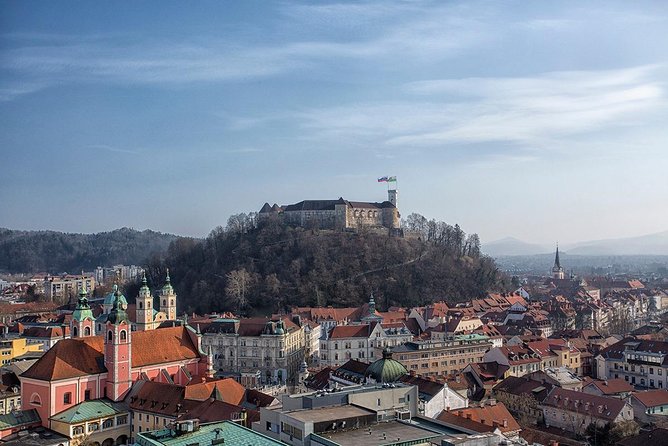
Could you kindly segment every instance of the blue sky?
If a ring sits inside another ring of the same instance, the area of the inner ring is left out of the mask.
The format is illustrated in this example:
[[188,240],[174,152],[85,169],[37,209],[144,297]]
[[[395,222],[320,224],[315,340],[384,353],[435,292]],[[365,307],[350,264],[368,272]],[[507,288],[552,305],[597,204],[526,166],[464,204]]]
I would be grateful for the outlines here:
[[339,198],[379,201],[386,197],[385,186],[375,182],[379,175],[398,176],[400,209],[459,224],[468,232],[478,232],[484,243],[507,236],[548,243],[638,235],[668,229],[668,108],[666,100],[668,49],[668,2],[528,2],[520,1],[300,3],[288,2],[58,2],[4,1],[0,7],[0,227],[95,232],[124,226],[200,236],[226,221],[230,214],[258,210],[264,202],[285,204],[305,199]]

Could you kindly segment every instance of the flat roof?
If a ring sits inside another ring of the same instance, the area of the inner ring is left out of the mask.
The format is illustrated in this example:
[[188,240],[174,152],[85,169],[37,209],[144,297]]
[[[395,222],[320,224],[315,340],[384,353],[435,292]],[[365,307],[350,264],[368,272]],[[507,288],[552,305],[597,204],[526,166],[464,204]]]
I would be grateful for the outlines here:
[[375,412],[355,406],[349,405],[345,405],[343,406],[333,406],[311,409],[302,409],[288,412],[285,414],[300,421],[305,422],[311,421],[314,423],[333,421],[360,416],[364,416],[375,415]]
[[433,431],[422,428],[416,425],[394,421],[377,423],[376,424],[355,429],[317,434],[321,437],[325,438],[341,446],[378,446],[388,444],[393,444],[399,442],[406,442],[418,440],[425,440],[443,437],[443,435]]

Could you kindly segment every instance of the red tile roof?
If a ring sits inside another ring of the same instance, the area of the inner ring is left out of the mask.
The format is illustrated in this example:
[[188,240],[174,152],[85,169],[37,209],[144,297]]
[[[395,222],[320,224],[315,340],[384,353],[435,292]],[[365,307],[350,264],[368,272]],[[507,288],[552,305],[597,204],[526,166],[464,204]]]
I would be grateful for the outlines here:
[[336,326],[331,330],[329,335],[331,339],[354,338],[368,338],[370,334],[370,326],[365,324],[363,325],[358,325]]
[[638,400],[643,406],[648,407],[653,407],[657,406],[668,405],[668,390],[659,389],[657,390],[651,390],[632,394],[632,398]]
[[222,396],[224,401],[231,404],[237,405],[241,404],[244,400],[246,388],[232,378],[227,378],[225,379],[188,384],[185,388],[185,398],[193,400],[203,401],[211,397],[213,391],[216,387]]
[[626,392],[631,392],[635,389],[628,382],[623,379],[609,379],[605,381],[601,380],[592,380],[585,385],[584,387],[592,386],[599,390],[603,395],[613,395]]
[[[102,336],[84,338],[66,339],[59,341],[21,376],[41,380],[57,380],[107,372],[104,366],[104,340]],[[132,368],[196,358],[201,357],[185,328],[179,326],[148,331],[141,331],[133,332],[131,338]]]
[[520,431],[521,427],[518,423],[512,416],[503,403],[499,402],[492,405],[487,404],[483,407],[472,407],[465,409],[460,409],[449,412],[463,418],[467,418],[479,423],[492,427],[497,427],[504,433]]
[[626,402],[617,398],[593,395],[581,392],[554,387],[547,398],[543,401],[543,405],[558,408],[570,412],[575,412],[588,415],[593,418],[602,419],[609,421],[613,421],[625,407]]

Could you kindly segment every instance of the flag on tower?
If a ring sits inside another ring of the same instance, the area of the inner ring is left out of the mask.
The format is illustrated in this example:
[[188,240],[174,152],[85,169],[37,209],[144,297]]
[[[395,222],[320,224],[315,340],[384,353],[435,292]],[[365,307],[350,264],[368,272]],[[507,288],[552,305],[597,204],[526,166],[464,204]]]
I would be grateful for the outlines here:
[[395,176],[389,176],[391,177],[387,177],[387,182],[395,182],[397,181],[397,177]]

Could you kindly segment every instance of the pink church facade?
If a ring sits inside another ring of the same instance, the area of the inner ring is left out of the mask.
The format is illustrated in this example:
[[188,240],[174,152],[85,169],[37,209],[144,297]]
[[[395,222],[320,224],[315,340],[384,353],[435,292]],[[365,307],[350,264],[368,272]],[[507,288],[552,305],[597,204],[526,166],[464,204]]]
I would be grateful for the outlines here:
[[[154,381],[184,385],[192,381],[194,377],[206,376],[210,369],[208,357],[201,352],[200,337],[189,327],[174,327],[141,332],[131,332],[127,329],[127,341],[114,345],[103,343],[100,336],[96,337],[62,340],[21,376],[21,389],[23,409],[36,409],[40,415],[43,425],[49,428],[49,418],[85,400],[108,398],[114,401],[122,400],[134,382],[142,378]],[[72,356],[77,357],[74,364],[67,362]],[[101,361],[106,367],[96,367]],[[90,372],[85,371],[86,366],[90,366]],[[51,353],[55,358],[46,357]],[[120,342],[120,329],[117,336]],[[129,375],[126,380],[123,375]]]

